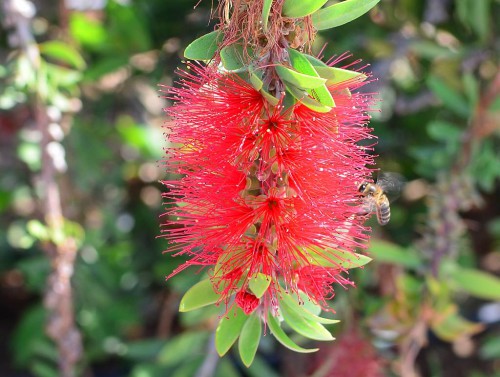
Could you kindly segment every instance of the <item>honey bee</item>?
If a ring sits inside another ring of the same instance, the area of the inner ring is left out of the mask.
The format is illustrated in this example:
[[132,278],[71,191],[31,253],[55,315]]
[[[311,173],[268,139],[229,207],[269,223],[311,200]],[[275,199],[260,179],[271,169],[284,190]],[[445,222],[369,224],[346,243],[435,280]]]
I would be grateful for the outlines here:
[[390,220],[391,215],[390,202],[387,193],[389,191],[394,195],[400,191],[403,181],[399,175],[395,173],[382,173],[375,182],[377,183],[363,182],[359,187],[359,191],[363,197],[363,203],[361,211],[360,209],[360,214],[368,214],[375,213],[379,224],[382,225],[386,225]]

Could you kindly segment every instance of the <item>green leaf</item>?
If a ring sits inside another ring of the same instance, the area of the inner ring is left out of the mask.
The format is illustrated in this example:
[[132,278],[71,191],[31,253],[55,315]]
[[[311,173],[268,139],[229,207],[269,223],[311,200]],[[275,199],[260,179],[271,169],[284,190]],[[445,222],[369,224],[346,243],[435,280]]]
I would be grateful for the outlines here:
[[325,84],[320,87],[314,89],[308,90],[309,95],[319,102],[323,105],[329,107],[335,107],[335,103],[331,94]]
[[480,90],[479,83],[476,77],[472,73],[468,72],[463,75],[463,84],[465,93],[467,97],[469,103],[472,108],[477,104],[480,94]]
[[318,76],[313,76],[306,74],[300,73],[294,70],[288,68],[282,65],[277,65],[275,68],[277,73],[282,80],[295,86],[302,89],[311,89],[318,88],[326,82],[326,79],[321,78]]
[[347,0],[342,2],[341,2],[325,8],[318,11],[312,15],[312,19],[314,27],[319,30],[323,30],[343,25],[363,15],[376,5],[381,0]]
[[262,14],[262,18],[261,16],[263,28],[264,32],[267,32],[268,28],[268,20],[270,12],[272,5],[273,0],[264,0]]
[[276,318],[269,313],[267,320],[267,324],[270,330],[273,335],[282,345],[291,350],[296,352],[303,353],[310,353],[315,352],[319,350],[318,348],[308,349],[301,347],[291,340],[290,338],[283,330],[280,326]]
[[190,288],[185,294],[181,300],[179,307],[179,312],[185,312],[193,310],[209,305],[216,303],[219,300],[220,296],[215,292],[210,279],[206,279],[199,282]]
[[239,307],[235,305],[231,311],[225,316],[221,319],[216,330],[215,335],[215,346],[218,354],[222,357],[231,347],[239,336],[244,325],[248,317]]
[[458,267],[450,270],[451,277],[456,285],[464,291],[475,297],[488,300],[500,300],[500,278],[484,272],[474,269]]
[[323,6],[328,0],[286,0],[283,4],[282,12],[286,17],[295,18],[299,18],[307,16],[315,12]]
[[348,269],[360,267],[364,266],[372,260],[371,258],[362,254],[352,253],[346,251],[336,250],[332,248],[322,248],[315,246],[311,246],[309,247],[303,247],[302,250],[308,254],[308,261],[312,264],[327,267]]
[[267,290],[271,282],[271,277],[261,273],[258,273],[256,276],[249,279],[249,287],[252,292],[257,298],[261,298]]
[[185,58],[193,60],[209,60],[213,58],[218,48],[218,45],[222,42],[223,34],[219,31],[214,31],[204,35],[195,40],[188,45],[185,50],[184,53]]
[[193,355],[197,355],[204,352],[205,345],[210,335],[208,331],[198,329],[195,331],[184,332],[170,339],[164,347],[162,348],[157,357],[156,363],[163,366],[175,366],[183,363],[187,359],[191,358]]
[[451,342],[461,338],[476,334],[481,331],[482,331],[483,327],[480,323],[475,323],[466,319],[459,314],[456,305],[450,304],[439,309],[439,313],[432,318],[431,319],[431,328],[440,339]]
[[368,251],[374,258],[376,262],[388,263],[416,269],[422,267],[423,263],[416,250],[405,248],[390,242],[372,239]]
[[322,341],[330,341],[334,339],[328,330],[319,323],[309,319],[305,318],[299,314],[291,308],[283,301],[281,301],[280,309],[281,309],[283,317],[286,323],[294,330],[298,333],[307,338]]
[[495,336],[485,340],[479,351],[481,358],[486,359],[492,360],[493,359],[500,359],[500,337],[496,336]]
[[292,85],[285,85],[290,94],[294,97],[305,106],[317,112],[326,113],[332,110],[332,107],[324,105],[315,99],[309,96],[309,93],[298,88]]
[[445,107],[452,111],[456,114],[464,118],[468,118],[471,112],[471,108],[465,99],[454,89],[450,87],[440,78],[434,75],[430,75],[426,81],[427,85],[432,92],[440,99]]
[[303,53],[301,54],[315,67],[328,67],[328,65],[319,59],[313,56]]
[[261,79],[255,72],[251,71],[249,80],[252,86],[258,91],[260,91],[261,90],[263,86],[263,82]]
[[222,50],[221,48],[220,54],[223,65],[226,70],[233,71],[238,70],[245,66],[244,61],[244,55],[245,53],[242,45],[237,43],[225,46]]
[[273,106],[274,106],[278,105],[279,101],[278,99],[265,90],[261,88],[260,92],[262,95],[266,100],[268,102]]
[[[294,69],[303,74],[308,75],[314,77],[320,77],[320,76],[310,61],[301,53],[297,51],[292,49],[288,49],[291,64]],[[307,90],[308,94],[323,105],[329,107],[334,107],[335,105],[334,101],[325,84],[321,85],[321,86]],[[300,88],[301,86],[295,85]],[[303,89],[309,89],[303,87]]]
[[446,121],[440,120],[433,120],[426,125],[427,132],[431,138],[437,141],[441,141],[449,143],[453,143],[454,142],[458,144],[460,140],[462,134],[462,130],[455,124]]
[[344,69],[332,67],[325,67],[319,66],[320,67],[314,67],[319,76],[326,79],[326,86],[330,86],[338,83],[356,79],[356,81],[364,81],[367,77],[362,73]]
[[240,357],[243,362],[245,366],[249,367],[252,363],[257,351],[261,336],[262,332],[262,327],[260,317],[254,313],[255,314],[250,315],[243,326],[239,339],[238,345]]
[[282,294],[282,304],[287,306],[290,310],[294,311],[297,315],[301,316],[307,320],[314,322],[325,324],[335,324],[341,321],[337,320],[320,317],[316,315],[305,309],[304,305],[299,303],[297,296],[292,296],[289,294]]
[[54,59],[60,62],[65,63],[77,69],[81,70],[85,68],[86,64],[83,58],[77,50],[71,46],[63,42],[59,41],[49,41],[39,44],[40,53],[44,55]]

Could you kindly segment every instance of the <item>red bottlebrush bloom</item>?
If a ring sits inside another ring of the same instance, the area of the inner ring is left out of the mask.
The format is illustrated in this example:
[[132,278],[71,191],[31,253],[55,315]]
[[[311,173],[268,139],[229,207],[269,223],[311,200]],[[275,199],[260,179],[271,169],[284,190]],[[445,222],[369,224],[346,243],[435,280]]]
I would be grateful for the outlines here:
[[[315,257],[322,257],[321,250],[330,249],[352,254],[357,247],[363,247],[367,236],[358,213],[359,198],[358,187],[372,173],[366,166],[373,163],[365,148],[357,143],[371,137],[367,125],[369,117],[366,113],[373,99],[370,94],[350,93],[363,83],[354,79],[328,87],[337,106],[327,113],[318,113],[298,103],[287,109],[280,105],[272,106],[247,82],[235,74],[221,71],[214,65],[206,66],[190,65],[190,72],[182,72],[181,87],[167,89],[167,97],[176,103],[165,111],[173,119],[168,128],[168,138],[171,144],[167,151],[167,167],[172,176],[165,184],[168,188],[165,198],[170,206],[166,213],[169,219],[164,231],[171,244],[171,252],[190,258],[172,274],[190,266],[213,266],[211,278],[223,301],[238,291],[235,302],[247,312],[252,312],[259,303],[276,311],[281,292],[288,290],[293,292],[304,291],[314,302],[324,304],[324,299],[332,296],[331,283],[352,284],[338,275],[344,267],[326,268],[315,263]],[[260,300],[246,291],[249,281],[258,274],[263,274],[271,280],[268,290]]]
[[246,315],[248,315],[254,311],[258,306],[260,301],[256,296],[248,292],[244,291],[239,291],[235,296],[235,301],[238,306],[243,310]]
[[350,285],[354,287],[354,283],[341,275],[341,270],[333,268],[329,268],[311,265],[299,268],[296,272],[297,276],[297,287],[304,292],[308,292],[309,297],[313,300],[313,302],[321,306],[325,310],[331,310],[325,301],[331,299],[336,295],[332,284],[335,283],[340,285],[345,288]]

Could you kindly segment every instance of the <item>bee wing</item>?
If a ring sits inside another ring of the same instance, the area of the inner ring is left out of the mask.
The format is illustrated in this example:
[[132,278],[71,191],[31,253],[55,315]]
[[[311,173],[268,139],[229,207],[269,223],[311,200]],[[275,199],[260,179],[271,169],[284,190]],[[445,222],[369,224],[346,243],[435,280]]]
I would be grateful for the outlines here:
[[361,215],[366,215],[377,212],[376,211],[376,203],[373,197],[369,196],[364,198],[363,199],[358,209],[358,214]]
[[406,182],[406,180],[401,174],[393,172],[380,172],[377,177],[376,184],[382,189],[387,196],[391,202],[395,200],[399,197],[404,186]]

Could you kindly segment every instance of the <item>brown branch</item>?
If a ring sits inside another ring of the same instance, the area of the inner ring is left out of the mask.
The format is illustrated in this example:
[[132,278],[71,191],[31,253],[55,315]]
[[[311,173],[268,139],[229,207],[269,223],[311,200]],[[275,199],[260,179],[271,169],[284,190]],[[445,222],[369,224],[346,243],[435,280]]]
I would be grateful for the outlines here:
[[[48,115],[46,105],[35,88],[30,88],[33,102],[32,106],[36,124],[41,136],[42,165],[39,182],[40,194],[40,205],[47,227],[52,235],[62,235],[61,239],[54,237],[51,241],[45,242],[41,245],[51,262],[52,269],[47,281],[44,304],[48,312],[48,319],[46,327],[47,334],[55,341],[59,354],[58,360],[61,377],[71,377],[76,376],[76,366],[82,355],[82,345],[80,333],[75,324],[71,281],[77,250],[76,240],[64,234],[64,220],[59,186],[57,180],[57,171],[53,156],[49,152],[50,143],[54,141],[49,133],[49,125],[52,121]],[[3,24],[10,29],[9,42],[11,46],[19,48],[27,58],[31,65],[32,70],[38,75],[40,63],[40,52],[31,31],[31,22],[36,13],[36,9],[31,1],[4,0],[3,6],[4,14]]]

